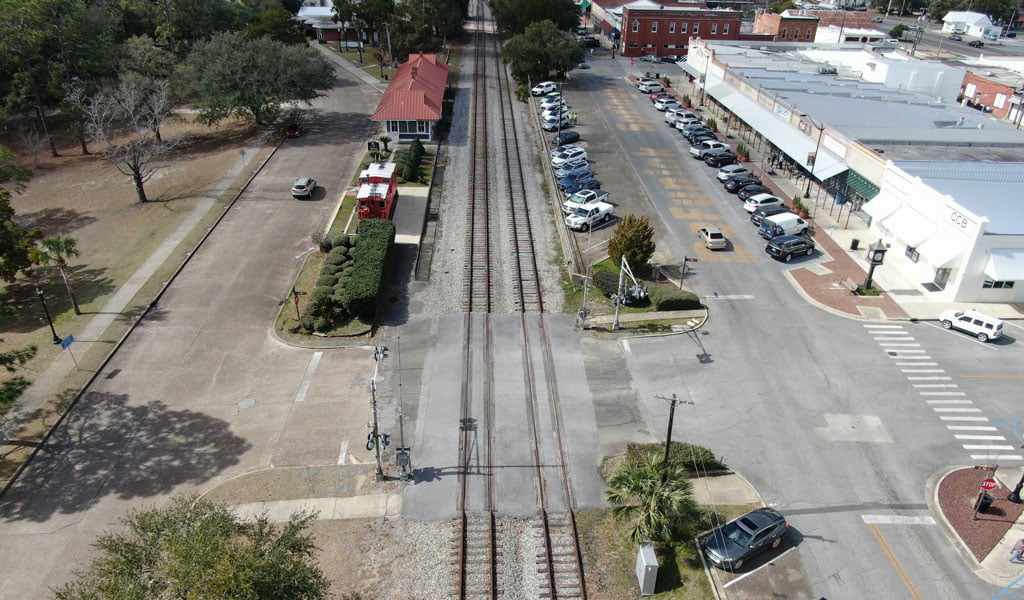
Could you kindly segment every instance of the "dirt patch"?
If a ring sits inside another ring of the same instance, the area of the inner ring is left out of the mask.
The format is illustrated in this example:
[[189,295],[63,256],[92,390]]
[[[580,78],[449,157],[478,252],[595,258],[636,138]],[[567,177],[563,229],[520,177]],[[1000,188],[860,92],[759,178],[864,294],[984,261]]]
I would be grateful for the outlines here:
[[979,513],[976,521],[972,519],[974,512],[974,504],[979,494],[981,482],[991,475],[986,471],[966,468],[952,472],[943,479],[938,488],[938,501],[943,514],[967,548],[979,562],[984,560],[1024,511],[1024,504],[1016,504],[1006,500],[1007,490],[1001,486],[989,494],[995,498],[991,508],[985,513]]

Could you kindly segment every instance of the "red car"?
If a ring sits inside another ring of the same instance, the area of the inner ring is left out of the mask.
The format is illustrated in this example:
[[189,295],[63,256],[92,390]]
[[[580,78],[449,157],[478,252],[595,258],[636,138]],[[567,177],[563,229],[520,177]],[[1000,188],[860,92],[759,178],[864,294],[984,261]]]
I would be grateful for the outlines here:
[[662,91],[663,92],[658,92],[650,94],[649,97],[650,101],[653,102],[657,100],[659,98],[664,97],[670,95],[666,92]]
[[294,123],[289,125],[286,131],[286,137],[293,138],[301,137],[303,130],[303,125],[298,123]]

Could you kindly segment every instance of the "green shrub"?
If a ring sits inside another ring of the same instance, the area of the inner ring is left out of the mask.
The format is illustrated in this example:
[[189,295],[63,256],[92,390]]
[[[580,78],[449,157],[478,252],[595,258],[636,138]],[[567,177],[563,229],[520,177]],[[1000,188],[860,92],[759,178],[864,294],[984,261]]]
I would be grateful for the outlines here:
[[314,323],[313,327],[316,332],[325,333],[331,329],[331,324],[328,320],[324,319],[316,319]]
[[[702,446],[678,442],[671,442],[669,457],[671,462],[677,462],[692,475],[698,475],[708,471],[720,471],[729,469],[726,465],[717,459],[711,450]],[[642,459],[645,454],[653,452],[661,455],[664,450],[664,446],[660,444],[645,444],[629,443],[627,447],[626,454],[627,460],[633,461]]]
[[390,257],[395,235],[395,226],[391,221],[382,219],[366,219],[361,222],[358,228],[359,237],[352,254],[354,262],[350,273],[347,267],[343,274],[351,274],[346,286],[345,301],[344,307],[350,315],[366,318],[372,318],[376,310],[378,298],[388,277]]
[[321,275],[335,275],[344,269],[341,265],[329,264],[325,264],[320,271]]
[[694,294],[666,284],[651,285],[648,291],[651,300],[657,311],[687,310],[696,309],[702,306],[698,297]]
[[335,286],[338,282],[338,277],[334,275],[322,274],[316,282],[316,287],[331,287]]
[[351,244],[349,240],[349,236],[345,234],[337,234],[332,240],[332,246],[335,248],[339,247],[343,247],[348,248]]
[[330,251],[329,255],[337,255],[347,257],[349,254],[349,248],[344,246],[336,246]]
[[682,101],[684,105],[688,106],[692,106],[692,99],[687,95],[683,95],[682,97]]
[[320,252],[327,253],[332,249],[332,240],[321,232],[317,231],[312,234],[311,238],[313,243],[317,245]]
[[308,314],[304,314],[300,320],[299,325],[301,328],[307,332],[313,331],[314,323],[314,317]]
[[335,297],[336,296],[343,293],[346,285],[346,281],[339,280],[333,287]]
[[410,162],[406,164],[402,172],[402,177],[405,181],[410,182],[417,182],[419,177],[419,167],[418,163],[415,163],[410,161]]
[[329,254],[325,260],[325,265],[335,265],[340,266],[344,264],[347,259],[345,256],[333,254]]
[[333,287],[320,286],[322,287],[315,287],[309,296],[308,308],[309,314],[315,317],[322,318],[330,317],[334,306],[332,298],[333,291]]
[[425,154],[425,149],[421,142],[418,138],[414,138],[409,147],[409,152],[412,159],[418,164],[422,161],[422,159]]
[[617,273],[606,271],[596,271],[593,275],[592,279],[593,285],[607,297],[617,293],[619,276]]

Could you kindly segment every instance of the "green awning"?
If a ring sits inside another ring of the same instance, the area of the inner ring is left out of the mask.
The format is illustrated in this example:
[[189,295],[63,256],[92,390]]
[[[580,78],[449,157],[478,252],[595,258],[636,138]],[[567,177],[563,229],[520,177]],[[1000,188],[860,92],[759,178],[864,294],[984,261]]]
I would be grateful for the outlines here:
[[880,191],[879,187],[857,172],[853,169],[849,169],[847,173],[846,185],[855,191],[866,200],[870,200],[876,196]]

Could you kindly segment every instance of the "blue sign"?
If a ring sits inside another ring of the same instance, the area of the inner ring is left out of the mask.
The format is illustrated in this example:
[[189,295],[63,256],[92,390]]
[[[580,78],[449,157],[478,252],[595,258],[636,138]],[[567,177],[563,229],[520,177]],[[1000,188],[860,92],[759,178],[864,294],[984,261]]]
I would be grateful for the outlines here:
[[73,335],[69,334],[67,337],[60,342],[62,349],[66,349],[75,341]]

